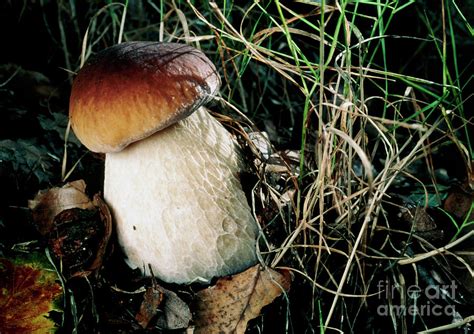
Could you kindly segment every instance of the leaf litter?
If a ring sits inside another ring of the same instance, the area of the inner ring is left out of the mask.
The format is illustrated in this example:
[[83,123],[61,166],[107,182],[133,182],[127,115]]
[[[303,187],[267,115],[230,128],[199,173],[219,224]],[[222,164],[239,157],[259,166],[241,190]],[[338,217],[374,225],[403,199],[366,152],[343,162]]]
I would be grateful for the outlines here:
[[55,272],[45,267],[41,261],[14,261],[4,258],[0,258],[0,333],[5,334],[17,334],[44,333],[53,332],[56,328],[55,322],[48,316],[51,311],[58,310],[57,302],[62,293],[62,286],[57,282],[58,277]]

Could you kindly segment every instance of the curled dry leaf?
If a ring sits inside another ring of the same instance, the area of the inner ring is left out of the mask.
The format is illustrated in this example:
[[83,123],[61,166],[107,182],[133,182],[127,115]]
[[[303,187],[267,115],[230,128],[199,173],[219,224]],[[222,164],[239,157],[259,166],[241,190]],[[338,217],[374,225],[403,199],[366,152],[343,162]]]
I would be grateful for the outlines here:
[[151,320],[156,316],[158,308],[162,302],[164,295],[161,288],[156,285],[156,280],[152,280],[152,286],[147,288],[144,294],[142,303],[141,303],[139,312],[135,317],[136,320],[142,328],[147,328]]
[[241,273],[231,276],[219,279],[215,286],[208,288],[197,293],[193,306],[195,326],[195,333],[244,333],[246,329],[248,321],[258,316],[262,308],[270,303],[277,297],[289,289],[291,282],[291,274],[287,271],[278,271],[268,268],[263,268],[258,264]]
[[152,277],[152,286],[146,289],[139,311],[135,318],[140,325],[144,328],[148,327],[152,319],[156,318],[156,324],[159,328],[170,330],[187,328],[192,317],[188,305],[175,293],[160,286],[154,277]]
[[53,332],[55,328],[55,324],[51,319],[47,318],[49,312],[55,309],[54,302],[61,295],[62,289],[60,285],[56,282],[57,276],[55,272],[42,268],[39,264],[33,263],[18,264],[6,259],[0,259],[0,333],[4,334],[41,333],[48,333]]
[[169,290],[165,289],[164,291],[165,297],[163,308],[164,311],[163,316],[159,316],[157,320],[157,325],[162,328],[171,330],[184,328],[188,327],[190,322],[192,318],[191,312],[189,307],[177,294]]
[[61,188],[57,187],[40,191],[35,197],[34,199],[29,201],[28,206],[32,211],[33,219],[39,232],[43,235],[49,234],[53,227],[53,222],[56,215],[65,210],[73,208],[92,209],[93,205],[89,198],[85,193],[86,184],[82,179],[68,183]]
[[86,184],[80,180],[66,184],[61,188],[53,188],[39,193],[29,204],[35,224],[38,230],[47,240],[54,257],[61,261],[64,274],[68,277],[86,276],[100,268],[112,231],[112,218],[108,208],[99,195],[95,195],[92,202],[85,193]]

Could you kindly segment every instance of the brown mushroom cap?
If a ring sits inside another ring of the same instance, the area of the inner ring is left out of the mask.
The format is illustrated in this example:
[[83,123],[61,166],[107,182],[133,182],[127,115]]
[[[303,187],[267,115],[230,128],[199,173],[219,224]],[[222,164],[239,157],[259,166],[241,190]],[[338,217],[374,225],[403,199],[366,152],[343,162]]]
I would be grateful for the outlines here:
[[126,42],[103,50],[90,59],[80,71],[73,83],[70,100],[70,119],[74,132],[83,144],[91,151],[108,153],[120,151],[129,144],[142,139],[188,116],[215,94],[221,83],[214,66],[202,52],[190,46],[172,43],[144,42]]

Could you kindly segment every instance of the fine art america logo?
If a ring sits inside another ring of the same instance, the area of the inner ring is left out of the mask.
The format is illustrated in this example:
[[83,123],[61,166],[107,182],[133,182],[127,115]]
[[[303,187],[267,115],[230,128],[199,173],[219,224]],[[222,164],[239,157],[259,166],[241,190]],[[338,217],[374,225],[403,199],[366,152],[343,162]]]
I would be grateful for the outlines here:
[[383,316],[393,315],[400,316],[442,316],[440,315],[454,316],[456,312],[454,305],[442,305],[441,300],[448,298],[455,298],[457,286],[454,281],[449,284],[437,285],[429,285],[423,288],[417,285],[411,285],[406,287],[404,293],[400,287],[392,284],[388,281],[379,281],[377,285],[379,298],[386,300],[392,300],[403,293],[406,301],[401,305],[391,304],[393,303],[379,305],[377,308],[377,314]]

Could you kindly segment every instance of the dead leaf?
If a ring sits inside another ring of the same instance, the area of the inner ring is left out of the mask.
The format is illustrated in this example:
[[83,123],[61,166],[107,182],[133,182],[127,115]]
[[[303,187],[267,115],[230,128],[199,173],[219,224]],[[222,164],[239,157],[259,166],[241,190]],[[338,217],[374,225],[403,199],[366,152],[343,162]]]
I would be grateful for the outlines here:
[[165,297],[163,308],[164,313],[160,315],[157,320],[157,325],[162,328],[170,330],[179,329],[188,327],[191,320],[192,316],[189,306],[175,293],[169,290],[164,289]]
[[66,277],[87,276],[101,267],[102,263],[112,231],[112,219],[109,209],[99,195],[95,195],[92,202],[85,192],[86,184],[82,179],[67,184],[60,188],[53,188],[39,192],[35,199],[28,203],[35,223],[38,230],[47,240],[53,256],[62,263],[61,267]]
[[444,236],[444,231],[438,227],[435,221],[428,212],[425,207],[419,206],[408,206],[401,208],[399,215],[401,219],[406,225],[409,230],[413,229],[413,233],[431,242],[442,240]]
[[139,313],[134,317],[140,326],[145,329],[147,328],[150,322],[157,314],[157,310],[159,306],[163,300],[163,293],[154,283],[152,286],[147,288],[144,295],[143,300],[140,307]]
[[[457,188],[453,188],[448,196],[445,201],[443,206],[446,211],[458,219],[464,219],[474,201],[474,192],[470,191],[467,185],[463,185]],[[469,219],[474,218],[474,212],[471,212],[471,217],[467,218]]]
[[100,242],[98,245],[95,258],[91,265],[89,266],[88,271],[95,271],[99,269],[102,265],[103,260],[107,249],[108,242],[112,234],[112,228],[113,224],[112,217],[111,213],[107,205],[98,194],[94,194],[93,203],[94,207],[98,208],[101,220],[104,225],[104,233]]
[[195,315],[195,333],[244,333],[246,329],[248,321],[257,317],[263,307],[269,304],[277,297],[290,288],[291,280],[291,274],[287,271],[278,271],[268,268],[263,268],[258,264],[242,273],[232,276],[219,279],[215,286],[208,288],[197,293],[195,302],[193,308]]
[[[453,216],[460,222],[470,222],[474,221],[474,210],[471,211],[471,207],[474,202],[474,192],[472,186],[474,182],[467,182],[458,187],[454,187],[446,199],[443,206],[446,211]],[[465,289],[474,295],[474,280],[471,274],[468,270],[463,269],[455,274]],[[460,249],[465,253],[461,256],[469,266],[474,267],[474,247],[472,242],[463,243]],[[468,233],[474,229],[474,225],[469,225],[463,229],[461,236]],[[471,165],[471,171],[469,175],[470,181],[474,181],[474,162]]]
[[39,192],[34,199],[29,201],[28,206],[32,211],[33,220],[35,221],[37,230],[43,235],[47,235],[52,230],[54,217],[62,211],[72,208],[90,209],[93,208],[93,204],[85,193],[86,184],[82,179],[68,183],[60,188],[56,187]]
[[61,294],[62,290],[61,286],[54,281],[58,278],[54,272],[41,268],[36,264],[16,264],[6,259],[0,259],[0,333],[4,334],[41,333],[48,333],[53,332],[55,325],[53,321],[45,316],[54,309],[54,300]]
[[[160,286],[157,282],[154,276],[152,276],[152,286],[146,289],[143,301],[140,307],[140,311],[135,318],[140,325],[144,328],[148,327],[152,319],[156,317],[156,324],[159,328],[170,330],[187,328],[192,317],[191,312],[187,304],[175,293]],[[162,310],[157,310],[159,306]]]

